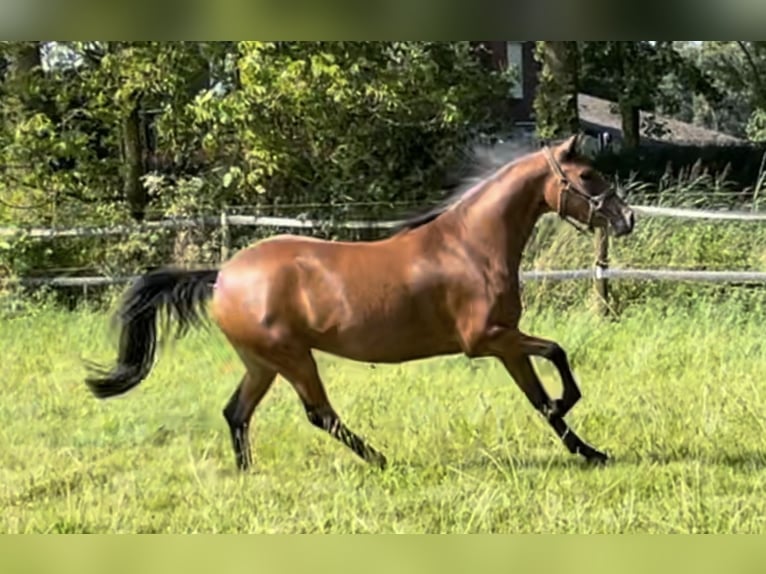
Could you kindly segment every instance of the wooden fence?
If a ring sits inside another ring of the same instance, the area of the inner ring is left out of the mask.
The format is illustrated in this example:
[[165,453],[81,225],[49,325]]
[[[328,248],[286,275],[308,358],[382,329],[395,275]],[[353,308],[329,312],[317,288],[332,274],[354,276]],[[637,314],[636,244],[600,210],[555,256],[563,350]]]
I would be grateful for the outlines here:
[[[12,237],[24,234],[28,237],[39,238],[118,236],[143,230],[160,229],[180,229],[198,226],[218,226],[221,231],[220,260],[226,260],[231,250],[230,227],[237,226],[264,227],[297,230],[325,229],[373,231],[394,229],[401,221],[334,221],[264,216],[233,215],[223,212],[218,216],[209,216],[194,218],[178,218],[147,222],[139,225],[120,225],[105,227],[46,228],[0,228],[0,237]],[[597,232],[595,244],[595,263],[592,268],[567,270],[526,270],[521,272],[522,281],[546,280],[553,281],[588,279],[595,282],[604,310],[608,308],[608,281],[614,279],[719,282],[766,282],[766,272],[648,269],[617,269],[608,267],[609,241],[607,233]],[[685,219],[728,221],[766,221],[766,212],[722,211],[651,206],[632,206],[639,217],[665,217]],[[114,276],[110,277],[31,277],[17,279],[23,285],[80,286],[84,287],[120,284],[134,280],[136,276]]]

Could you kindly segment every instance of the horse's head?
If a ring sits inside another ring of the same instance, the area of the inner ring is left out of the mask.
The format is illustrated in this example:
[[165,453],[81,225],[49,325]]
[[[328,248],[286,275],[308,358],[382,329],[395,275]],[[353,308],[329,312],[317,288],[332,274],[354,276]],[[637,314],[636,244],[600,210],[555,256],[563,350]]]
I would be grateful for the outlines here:
[[616,237],[631,233],[634,226],[634,215],[632,210],[585,157],[577,152],[579,136],[575,135],[553,148],[545,147],[544,152],[551,169],[551,175],[545,188],[545,200],[549,207],[571,223],[578,222],[588,229],[611,227]]

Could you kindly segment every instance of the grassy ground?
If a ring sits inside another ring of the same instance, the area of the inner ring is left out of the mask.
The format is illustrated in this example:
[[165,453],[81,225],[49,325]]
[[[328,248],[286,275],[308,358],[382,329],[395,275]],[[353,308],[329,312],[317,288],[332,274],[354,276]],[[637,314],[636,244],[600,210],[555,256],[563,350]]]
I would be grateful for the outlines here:
[[[86,392],[80,358],[112,359],[114,340],[107,337],[108,317],[103,313],[46,311],[0,323],[5,378],[0,390],[0,530],[6,532],[759,532],[766,530],[766,457],[763,313],[744,313],[739,305],[701,302],[664,311],[652,305],[630,308],[616,324],[602,321],[584,310],[560,314],[529,311],[524,328],[559,341],[569,353],[585,397],[567,418],[583,437],[615,457],[607,468],[589,469],[567,452],[496,363],[455,358],[378,368],[322,357],[321,364],[330,397],[348,424],[386,453],[393,467],[384,474],[367,467],[338,443],[309,425],[292,390],[281,379],[256,413],[252,430],[257,467],[246,476],[235,472],[228,433],[220,413],[242,370],[218,334],[196,333],[164,352],[148,382],[122,398],[100,403]],[[556,373],[542,361],[535,363],[552,392],[560,390]]]

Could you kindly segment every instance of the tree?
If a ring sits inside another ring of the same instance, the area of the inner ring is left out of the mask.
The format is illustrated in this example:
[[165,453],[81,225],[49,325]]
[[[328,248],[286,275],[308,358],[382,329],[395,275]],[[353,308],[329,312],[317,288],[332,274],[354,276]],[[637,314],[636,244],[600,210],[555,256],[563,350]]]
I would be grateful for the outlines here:
[[[183,213],[218,210],[225,204],[253,205],[308,204],[327,215],[338,213],[338,205],[353,202],[424,201],[441,190],[446,175],[465,160],[465,148],[478,134],[498,128],[494,103],[507,95],[512,79],[505,71],[486,70],[470,42],[45,42],[34,44],[8,42],[0,44],[0,60],[7,68],[0,105],[0,219],[13,224],[100,224],[146,217],[150,209],[156,213]],[[119,245],[100,246],[58,242],[53,247],[57,265],[73,266],[79,256],[90,264],[105,257],[134,269],[162,238],[155,235]],[[45,254],[18,246],[0,247],[0,264],[19,269]],[[27,105],[25,98],[32,93],[40,105]],[[166,261],[174,257],[169,247],[161,257]]]
[[684,92],[702,95],[715,102],[719,95],[709,76],[700,70],[698,66],[680,53],[676,43],[663,41],[653,42],[643,41],[631,42],[581,42],[582,76],[582,89],[587,93],[616,102],[622,121],[623,145],[628,148],[637,147],[640,141],[640,110],[655,111],[678,104],[659,88],[664,84],[670,86],[669,76],[674,76]]
[[208,95],[182,113],[189,114],[189,129],[201,137],[206,155],[227,168],[221,180],[227,195],[241,201],[256,196],[261,203],[304,202],[333,204],[353,199],[359,201],[389,201],[423,199],[440,187],[445,172],[460,159],[467,143],[481,131],[494,127],[493,102],[507,94],[511,81],[503,72],[487,70],[476,57],[475,48],[468,42],[242,42],[237,45],[236,66],[240,87],[220,97]]
[[735,41],[733,42],[703,42],[698,57],[702,66],[706,67],[726,95],[725,104],[721,109],[713,109],[709,111],[710,121],[726,122],[737,135],[748,137],[753,140],[762,141],[766,138],[763,119],[766,114],[766,42],[758,41]]
[[567,41],[537,41],[535,49],[535,57],[541,64],[538,88],[534,104],[538,136],[545,139],[559,137],[579,131],[578,97],[579,55],[577,42]]
[[[144,218],[150,196],[143,182],[151,152],[149,138],[150,124],[149,110],[183,108],[194,100],[199,91],[209,83],[207,55],[202,44],[187,42],[67,42],[56,44],[57,58],[45,71],[31,75],[21,71],[31,68],[41,70],[39,54],[35,62],[30,55],[18,61],[31,63],[21,68],[13,65],[15,54],[31,54],[31,48],[24,43],[7,43],[4,47],[12,62],[5,115],[9,119],[3,134],[8,144],[1,152],[4,165],[24,166],[23,174],[18,171],[10,175],[40,200],[46,197],[57,206],[62,195],[85,204],[96,204],[116,200],[125,206],[135,221]],[[28,94],[34,94],[39,105],[30,106]],[[50,44],[37,46],[51,52]]]

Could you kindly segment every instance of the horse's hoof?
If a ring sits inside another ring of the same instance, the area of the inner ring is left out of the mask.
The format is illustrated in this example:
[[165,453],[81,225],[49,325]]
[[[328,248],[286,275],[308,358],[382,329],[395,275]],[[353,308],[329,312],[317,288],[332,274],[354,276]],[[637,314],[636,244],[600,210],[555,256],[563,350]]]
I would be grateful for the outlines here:
[[377,453],[370,461],[371,464],[377,468],[382,471],[386,470],[388,463],[386,458],[384,455]]
[[601,466],[606,465],[610,458],[607,453],[596,450],[591,448],[586,452],[581,452],[587,462],[595,466]]

